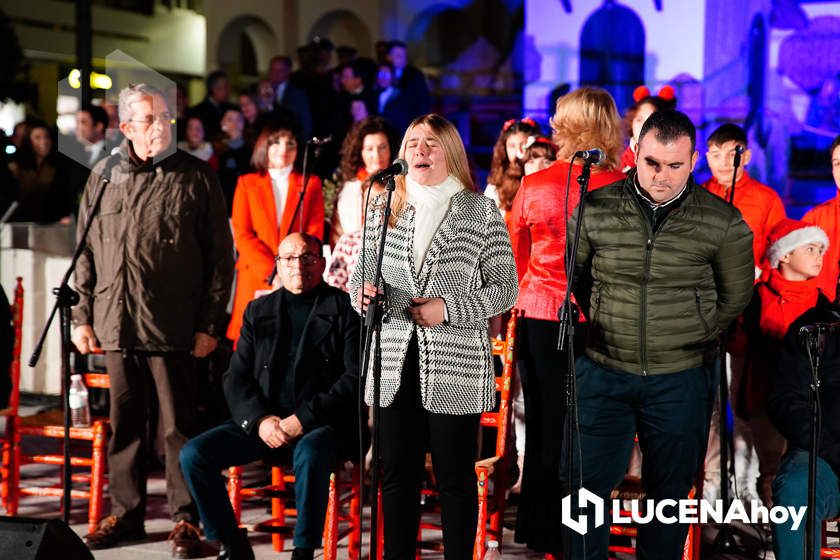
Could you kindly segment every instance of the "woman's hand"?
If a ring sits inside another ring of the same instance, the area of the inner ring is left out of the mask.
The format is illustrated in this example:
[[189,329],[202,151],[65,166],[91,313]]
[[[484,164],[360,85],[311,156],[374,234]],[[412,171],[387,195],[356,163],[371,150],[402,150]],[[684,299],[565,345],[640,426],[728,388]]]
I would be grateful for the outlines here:
[[378,293],[377,287],[370,283],[364,283],[363,287],[357,293],[357,301],[359,306],[363,312],[366,312],[368,306]]
[[444,322],[446,305],[442,298],[422,298],[416,297],[411,299],[411,304],[408,311],[412,319],[417,325],[425,327],[434,327]]

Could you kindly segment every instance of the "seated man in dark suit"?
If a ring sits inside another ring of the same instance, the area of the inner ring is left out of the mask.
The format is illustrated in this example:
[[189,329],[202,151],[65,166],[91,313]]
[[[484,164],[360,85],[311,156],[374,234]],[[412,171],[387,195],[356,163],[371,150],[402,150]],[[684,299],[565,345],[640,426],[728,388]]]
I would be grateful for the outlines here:
[[329,475],[340,453],[354,449],[357,426],[356,403],[358,376],[358,320],[347,294],[322,282],[325,265],[320,242],[312,236],[293,232],[280,243],[276,268],[283,287],[270,295],[253,300],[246,309],[239,341],[224,381],[224,391],[233,419],[187,442],[180,455],[181,466],[200,513],[207,539],[221,541],[220,560],[254,559],[245,529],[238,529],[221,472],[227,467],[264,459],[272,462],[290,458],[294,468],[297,515],[294,536],[294,560],[313,558],[313,549],[320,547],[328,499]]

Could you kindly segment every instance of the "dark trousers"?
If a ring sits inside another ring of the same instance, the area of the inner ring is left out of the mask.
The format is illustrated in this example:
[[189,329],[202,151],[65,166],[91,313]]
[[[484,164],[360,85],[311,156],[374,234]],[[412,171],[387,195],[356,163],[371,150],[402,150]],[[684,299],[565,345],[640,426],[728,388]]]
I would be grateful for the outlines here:
[[382,409],[380,421],[384,473],[382,494],[384,522],[384,555],[387,560],[408,560],[414,558],[419,524],[421,484],[425,473],[425,458],[427,447],[431,450],[434,472],[440,497],[445,560],[469,560],[472,556],[477,520],[477,482],[474,467],[477,453],[479,414],[456,415],[431,413],[423,409],[420,402],[419,377],[419,357],[416,339],[412,339],[407,352],[399,390],[392,405]]
[[[625,474],[636,433],[643,456],[642,481],[647,499],[659,500],[668,499],[680,500],[687,497],[705,455],[711,409],[717,385],[717,375],[712,368],[699,367],[671,374],[640,376],[604,367],[583,356],[576,361],[576,372],[580,434],[580,458],[575,452],[575,482],[582,479],[582,486],[608,502],[610,493],[620,482]],[[664,524],[654,521],[639,527],[637,543],[637,557],[646,560],[675,560],[681,557],[688,526],[678,524]],[[572,531],[573,558],[606,558],[609,538],[609,520],[595,529],[590,525],[584,538]],[[594,518],[592,511],[584,511],[590,521]]]
[[164,436],[167,499],[171,517],[174,521],[185,520],[197,523],[196,510],[178,463],[179,453],[186,441],[197,432],[195,359],[186,352],[165,352],[161,353],[106,351],[105,359],[110,381],[110,419],[112,432],[108,452],[109,474],[109,491],[112,514],[138,524],[144,521],[146,494],[145,450],[147,443],[148,408],[150,390],[157,393]]
[[226,478],[221,472],[229,467],[246,464],[262,458],[272,464],[286,462],[291,455],[295,482],[295,500],[297,508],[297,517],[294,529],[294,547],[320,548],[329,494],[329,477],[336,460],[337,443],[334,429],[326,426],[317,428],[305,434],[290,448],[271,449],[259,438],[256,427],[253,434],[248,434],[231,420],[188,441],[180,453],[181,466],[197,505],[207,539],[229,543],[238,525],[225,487]]
[[[519,322],[517,337],[517,367],[521,378],[525,409],[525,425],[526,433],[525,458],[519,505],[517,511],[515,540],[525,544],[534,551],[554,553],[560,552],[562,531],[561,500],[565,493],[559,478],[559,472],[564,433],[566,374],[568,370],[568,353],[557,349],[559,322],[522,318]],[[576,325],[575,355],[581,355],[586,338],[586,322]]]

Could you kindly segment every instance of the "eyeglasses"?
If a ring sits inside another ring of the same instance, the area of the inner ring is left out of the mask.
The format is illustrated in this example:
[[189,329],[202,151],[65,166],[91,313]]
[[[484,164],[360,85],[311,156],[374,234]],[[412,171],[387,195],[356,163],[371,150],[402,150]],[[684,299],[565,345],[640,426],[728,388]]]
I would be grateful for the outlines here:
[[287,266],[292,265],[295,261],[299,261],[302,265],[311,265],[317,262],[321,257],[312,253],[305,253],[300,255],[277,256],[274,262],[281,262]]
[[131,122],[139,123],[143,125],[147,128],[155,122],[164,125],[168,125],[175,124],[176,120],[172,114],[168,112],[164,112],[155,116],[151,115],[147,115],[145,119],[130,119]]

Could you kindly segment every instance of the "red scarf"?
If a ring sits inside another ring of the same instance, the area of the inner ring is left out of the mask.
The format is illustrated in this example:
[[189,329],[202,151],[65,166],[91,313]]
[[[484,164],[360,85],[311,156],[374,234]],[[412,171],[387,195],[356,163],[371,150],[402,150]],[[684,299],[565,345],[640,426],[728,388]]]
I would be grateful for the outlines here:
[[763,334],[777,340],[782,340],[791,324],[806,311],[816,305],[819,293],[816,278],[803,281],[792,281],[785,279],[777,269],[772,269],[767,280],[757,286],[761,302],[760,321],[760,329]]

